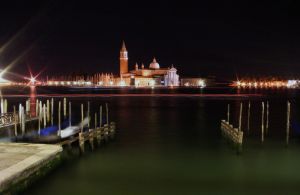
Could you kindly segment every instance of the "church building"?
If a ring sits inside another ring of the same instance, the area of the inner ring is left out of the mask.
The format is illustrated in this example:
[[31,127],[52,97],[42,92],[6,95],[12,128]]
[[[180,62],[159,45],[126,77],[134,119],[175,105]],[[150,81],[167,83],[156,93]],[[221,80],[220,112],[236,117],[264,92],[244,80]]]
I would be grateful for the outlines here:
[[154,58],[152,62],[150,63],[148,68],[143,65],[142,63],[140,67],[136,62],[134,70],[128,70],[128,53],[124,41],[123,43],[120,52],[120,83],[123,83],[124,85],[141,86],[179,86],[180,84],[179,80],[179,76],[177,73],[177,69],[172,65],[171,67],[167,68],[161,68],[160,65],[155,58]]

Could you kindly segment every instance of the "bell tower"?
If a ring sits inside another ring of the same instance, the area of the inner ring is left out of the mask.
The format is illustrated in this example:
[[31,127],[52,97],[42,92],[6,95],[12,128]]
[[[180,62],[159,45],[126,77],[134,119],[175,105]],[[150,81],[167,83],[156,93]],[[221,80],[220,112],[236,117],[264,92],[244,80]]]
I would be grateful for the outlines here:
[[122,75],[128,73],[128,54],[125,44],[124,40],[123,42],[122,47],[120,51],[120,77],[122,77]]

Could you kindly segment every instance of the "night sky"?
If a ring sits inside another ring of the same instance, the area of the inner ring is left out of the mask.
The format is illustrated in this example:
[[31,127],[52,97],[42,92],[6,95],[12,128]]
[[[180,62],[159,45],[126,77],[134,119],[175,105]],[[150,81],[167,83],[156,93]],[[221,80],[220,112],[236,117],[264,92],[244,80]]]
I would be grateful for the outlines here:
[[125,40],[129,55],[129,67],[133,70],[135,62],[144,63],[147,67],[155,55],[162,68],[173,65],[178,69],[180,76],[217,76],[221,78],[234,78],[238,76],[273,76],[300,77],[300,21],[299,12],[300,8],[296,1],[222,1],[178,1],[153,1],[98,1],[98,3],[86,1],[77,2],[67,1],[49,1],[45,2],[37,1],[13,1],[9,4],[1,4],[0,9],[0,64],[3,69],[9,64],[15,64],[9,71],[27,75],[29,67],[35,74],[43,69],[43,75],[53,75],[77,73],[111,72],[117,75],[119,70],[119,52],[122,40]]

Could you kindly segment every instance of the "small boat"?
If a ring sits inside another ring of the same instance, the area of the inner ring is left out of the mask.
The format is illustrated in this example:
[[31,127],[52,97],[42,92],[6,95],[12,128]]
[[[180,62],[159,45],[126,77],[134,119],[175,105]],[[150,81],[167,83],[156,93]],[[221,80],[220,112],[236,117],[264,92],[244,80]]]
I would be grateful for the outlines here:
[[32,132],[25,134],[26,135],[16,137],[16,141],[30,142],[33,143],[58,143],[74,136],[80,132],[82,127],[86,127],[88,123],[88,118],[85,118],[84,121],[76,126],[66,126],[69,124],[68,121],[64,121],[62,124],[63,129],[59,131],[57,126],[51,126],[40,130],[40,133],[36,132]]

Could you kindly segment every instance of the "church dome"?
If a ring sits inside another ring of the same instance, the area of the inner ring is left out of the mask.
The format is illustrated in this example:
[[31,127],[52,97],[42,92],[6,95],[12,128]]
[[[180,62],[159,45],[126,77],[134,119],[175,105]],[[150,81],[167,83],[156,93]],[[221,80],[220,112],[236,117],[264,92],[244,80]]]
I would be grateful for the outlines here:
[[152,64],[151,62],[149,68],[152,69],[160,69],[160,67],[159,62],[158,64],[155,58],[154,58],[152,62]]

